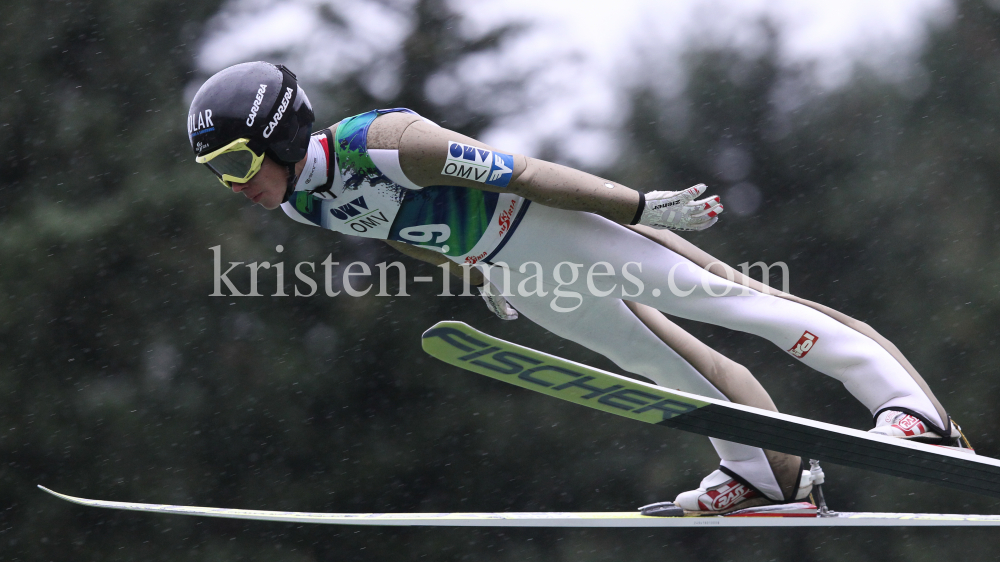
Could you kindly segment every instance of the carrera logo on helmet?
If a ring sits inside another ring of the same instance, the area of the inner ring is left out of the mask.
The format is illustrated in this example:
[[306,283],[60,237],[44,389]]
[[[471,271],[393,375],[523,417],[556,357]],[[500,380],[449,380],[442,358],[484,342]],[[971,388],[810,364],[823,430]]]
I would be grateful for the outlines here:
[[262,103],[264,94],[267,88],[266,84],[261,84],[258,90],[249,115],[246,121],[247,126],[252,126]]
[[283,116],[284,113],[288,106],[293,93],[292,88],[288,87],[283,97],[281,105],[278,108],[268,125],[263,132],[263,137],[268,138],[274,131]]
[[214,125],[211,118],[213,113],[211,109],[206,109],[195,114],[189,114],[187,126],[189,134],[191,137],[214,130]]

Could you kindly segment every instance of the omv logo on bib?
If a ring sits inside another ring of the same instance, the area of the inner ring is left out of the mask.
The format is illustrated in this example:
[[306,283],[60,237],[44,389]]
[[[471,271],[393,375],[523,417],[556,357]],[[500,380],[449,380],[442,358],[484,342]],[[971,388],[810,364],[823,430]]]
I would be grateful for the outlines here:
[[513,164],[513,156],[452,141],[449,141],[448,152],[446,162],[441,175],[458,177],[499,187],[506,187],[512,178]]

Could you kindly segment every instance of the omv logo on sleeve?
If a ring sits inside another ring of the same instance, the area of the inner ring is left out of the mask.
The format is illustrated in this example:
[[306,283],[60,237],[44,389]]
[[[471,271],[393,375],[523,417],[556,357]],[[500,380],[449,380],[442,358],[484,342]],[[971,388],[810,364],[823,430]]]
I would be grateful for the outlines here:
[[487,184],[505,188],[509,183],[512,177],[513,163],[513,156],[506,154],[495,152],[493,154],[493,161],[489,177],[485,182]]
[[513,156],[452,141],[449,141],[448,152],[445,165],[442,171],[442,175],[457,177],[500,187],[506,187],[511,180],[513,165]]

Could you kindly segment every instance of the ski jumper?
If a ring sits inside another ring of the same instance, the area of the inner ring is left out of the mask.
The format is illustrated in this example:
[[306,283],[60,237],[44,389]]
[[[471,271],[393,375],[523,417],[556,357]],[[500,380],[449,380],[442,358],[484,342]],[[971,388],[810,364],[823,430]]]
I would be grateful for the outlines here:
[[[281,208],[297,221],[353,235],[401,241],[438,252],[459,263],[507,264],[510,274],[509,301],[521,313],[547,330],[605,355],[623,369],[669,387],[701,395],[777,410],[747,370],[721,356],[654,311],[759,335],[807,365],[838,380],[875,415],[886,408],[914,413],[937,428],[950,428],[950,421],[923,381],[894,347],[865,325],[861,330],[833,311],[787,295],[765,294],[755,282],[714,274],[697,249],[669,232],[623,226],[592,213],[558,209],[528,201],[515,195],[449,185],[449,176],[469,178],[482,173],[484,188],[503,189],[511,180],[509,154],[468,146],[457,133],[435,127],[440,156],[440,184],[421,188],[404,174],[397,149],[368,149],[367,136],[371,124],[380,114],[409,110],[380,110],[346,119],[338,125],[335,137],[314,136],[295,194]],[[798,482],[799,458],[711,438],[724,466],[773,500],[788,499]],[[601,261],[612,274],[588,278],[586,272]],[[575,292],[581,296],[553,301],[558,290]],[[571,271],[565,262],[580,265],[575,276]],[[560,283],[552,274],[562,266]],[[636,292],[636,278],[645,289]]]

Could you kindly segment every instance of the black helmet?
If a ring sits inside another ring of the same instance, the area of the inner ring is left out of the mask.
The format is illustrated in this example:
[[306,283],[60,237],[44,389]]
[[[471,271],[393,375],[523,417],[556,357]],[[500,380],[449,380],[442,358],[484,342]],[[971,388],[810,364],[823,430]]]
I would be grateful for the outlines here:
[[190,144],[199,162],[204,163],[228,186],[222,174],[245,181],[254,174],[244,177],[244,172],[249,173],[250,155],[245,151],[240,159],[235,152],[226,152],[232,156],[227,161],[212,154],[239,140],[255,157],[256,173],[264,154],[292,170],[295,164],[304,158],[307,152],[314,114],[306,94],[298,85],[295,75],[285,67],[264,62],[250,62],[235,65],[216,73],[199,88],[191,103],[187,125]]

